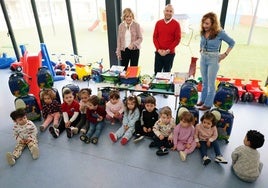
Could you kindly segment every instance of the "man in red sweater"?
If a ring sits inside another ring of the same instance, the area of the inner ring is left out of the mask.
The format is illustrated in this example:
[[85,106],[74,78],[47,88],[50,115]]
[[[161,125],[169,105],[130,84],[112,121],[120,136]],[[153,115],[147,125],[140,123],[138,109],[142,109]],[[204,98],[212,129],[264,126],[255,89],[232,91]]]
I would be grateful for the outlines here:
[[157,72],[170,72],[173,64],[173,62],[175,55],[175,47],[180,43],[181,37],[181,30],[179,22],[172,18],[174,13],[174,10],[171,4],[167,4],[164,10],[164,19],[157,21],[155,27],[153,37],[153,41],[156,49],[155,54],[155,61],[154,70],[155,76]]

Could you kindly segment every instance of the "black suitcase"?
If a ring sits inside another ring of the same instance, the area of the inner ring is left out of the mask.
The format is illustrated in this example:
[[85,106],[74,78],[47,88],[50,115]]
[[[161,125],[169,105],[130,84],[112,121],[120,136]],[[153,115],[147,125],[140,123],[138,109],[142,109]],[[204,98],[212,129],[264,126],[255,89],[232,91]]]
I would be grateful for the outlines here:
[[14,102],[15,103],[15,107],[16,109],[20,108],[24,108],[26,111],[27,117],[29,120],[36,121],[36,120],[40,121],[41,119],[41,114],[39,106],[37,101],[34,95],[30,94],[28,94],[28,95],[16,98]]

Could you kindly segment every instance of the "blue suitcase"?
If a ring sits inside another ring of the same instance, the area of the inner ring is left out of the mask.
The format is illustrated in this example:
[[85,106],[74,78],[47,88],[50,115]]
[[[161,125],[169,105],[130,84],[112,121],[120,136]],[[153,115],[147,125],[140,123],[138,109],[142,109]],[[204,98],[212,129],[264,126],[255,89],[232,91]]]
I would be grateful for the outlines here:
[[211,111],[215,116],[218,121],[216,127],[217,125],[218,135],[218,139],[221,140],[225,140],[226,143],[229,143],[229,138],[231,134],[232,128],[233,126],[234,116],[231,110],[228,110],[228,111],[216,108],[214,109],[211,110]]
[[16,98],[14,104],[15,102],[15,107],[16,109],[23,108],[26,110],[26,114],[28,119],[34,121],[38,120],[39,122],[41,119],[41,114],[39,106],[37,101],[34,95],[30,94],[28,94],[28,95]]

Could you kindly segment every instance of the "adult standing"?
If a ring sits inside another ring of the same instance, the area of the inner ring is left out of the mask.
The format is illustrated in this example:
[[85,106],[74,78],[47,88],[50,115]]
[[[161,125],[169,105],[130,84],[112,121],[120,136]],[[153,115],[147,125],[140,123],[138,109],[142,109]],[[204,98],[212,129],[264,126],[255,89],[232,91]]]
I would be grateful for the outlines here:
[[[215,82],[216,78],[219,68],[221,60],[225,59],[228,55],[234,46],[235,42],[232,38],[227,35],[225,31],[221,27],[219,21],[216,14],[212,12],[209,12],[202,17],[201,24],[201,30],[200,35],[201,33],[200,50],[201,54],[200,67],[202,79],[202,86],[201,99],[197,106],[200,106],[199,110],[203,111],[208,110],[212,107],[214,99],[215,93]],[[228,47],[224,53],[219,52],[221,45],[222,40],[228,44]]]
[[175,55],[175,47],[180,43],[181,37],[181,30],[179,22],[174,19],[173,20],[174,11],[173,7],[171,4],[167,4],[163,12],[164,14],[164,18],[159,20],[156,22],[154,31],[153,36],[153,41],[156,49],[155,54],[155,59],[154,70],[155,76],[157,72],[170,72],[172,68]]
[[143,39],[141,32],[140,26],[135,20],[134,15],[131,9],[126,7],[123,11],[122,19],[122,23],[120,23],[118,31],[117,43],[117,47],[116,51],[117,57],[121,62],[121,66],[123,66],[126,68],[123,70],[126,70],[128,66],[130,60],[130,66],[138,66],[138,62],[140,53],[141,43]]

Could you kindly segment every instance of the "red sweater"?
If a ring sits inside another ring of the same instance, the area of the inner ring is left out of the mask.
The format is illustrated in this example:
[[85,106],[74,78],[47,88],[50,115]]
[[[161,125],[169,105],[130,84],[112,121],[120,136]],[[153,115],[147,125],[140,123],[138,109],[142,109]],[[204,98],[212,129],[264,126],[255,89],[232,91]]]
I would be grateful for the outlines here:
[[162,49],[166,50],[169,49],[171,54],[174,54],[175,52],[175,47],[180,43],[181,37],[181,30],[179,22],[173,19],[170,22],[166,23],[165,23],[164,19],[158,20],[155,26],[153,37],[153,41],[157,52],[158,49]]
[[88,121],[92,123],[97,123],[97,118],[100,116],[104,117],[103,118],[103,122],[106,116],[106,112],[104,107],[103,106],[99,106],[99,104],[96,110],[93,110],[87,109],[86,116]]

